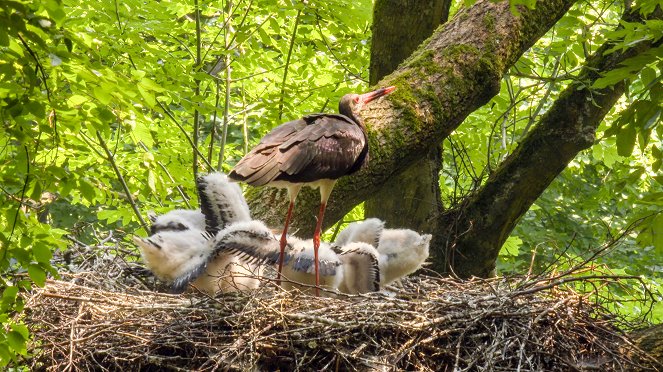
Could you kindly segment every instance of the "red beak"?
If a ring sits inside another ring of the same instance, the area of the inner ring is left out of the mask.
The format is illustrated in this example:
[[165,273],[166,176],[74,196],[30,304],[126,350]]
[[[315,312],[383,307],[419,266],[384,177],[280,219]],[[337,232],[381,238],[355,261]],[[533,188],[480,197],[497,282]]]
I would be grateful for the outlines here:
[[363,94],[359,96],[359,100],[364,103],[367,103],[371,101],[393,92],[396,88],[395,86],[391,86],[389,87],[383,88],[367,93]]

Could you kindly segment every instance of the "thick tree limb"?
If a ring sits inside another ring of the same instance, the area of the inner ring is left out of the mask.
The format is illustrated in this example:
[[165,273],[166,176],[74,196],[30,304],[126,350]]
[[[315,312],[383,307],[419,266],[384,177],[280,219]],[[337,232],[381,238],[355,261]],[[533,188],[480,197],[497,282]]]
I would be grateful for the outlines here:
[[[484,104],[498,92],[500,80],[504,72],[560,18],[575,1],[569,0],[544,0],[537,2],[535,10],[521,9],[519,18],[511,13],[508,2],[493,3],[486,0],[458,13],[450,22],[439,29],[394,73],[384,79],[380,85],[397,85],[398,90],[386,98],[367,107],[362,113],[368,128],[371,157],[368,167],[355,175],[341,179],[336,186],[326,212],[325,225],[330,226],[357,204],[367,198],[393,175],[399,173],[444,139],[474,110]],[[256,216],[276,226],[282,223],[287,200],[285,191],[266,188],[249,190],[248,200]],[[293,231],[304,237],[311,233],[314,226],[313,222],[319,203],[317,192],[306,189],[299,195]]]
[[[365,202],[365,217],[376,217],[386,222],[387,226],[408,228],[428,233],[432,233],[437,227],[442,210],[439,183],[439,174],[441,167],[441,145],[428,150],[428,153],[401,173],[392,177]],[[385,76],[391,73],[408,57],[415,51],[419,44],[429,37],[439,25],[447,21],[451,0],[437,0],[428,2],[405,0],[377,0],[374,6],[370,69],[370,84],[376,84]]]
[[450,212],[442,219],[437,234],[451,238],[446,247],[447,254],[436,254],[434,266],[437,270],[449,269],[461,277],[491,275],[500,249],[518,221],[555,178],[579,152],[592,146],[595,141],[595,130],[609,111],[624,92],[625,86],[623,81],[611,87],[600,89],[588,88],[604,73],[610,71],[622,62],[651,48],[651,42],[641,42],[624,51],[618,51],[608,54],[604,53],[614,47],[613,43],[604,44],[586,63],[577,80],[566,88],[547,113],[543,115],[537,125],[489,178],[486,183],[467,202]]

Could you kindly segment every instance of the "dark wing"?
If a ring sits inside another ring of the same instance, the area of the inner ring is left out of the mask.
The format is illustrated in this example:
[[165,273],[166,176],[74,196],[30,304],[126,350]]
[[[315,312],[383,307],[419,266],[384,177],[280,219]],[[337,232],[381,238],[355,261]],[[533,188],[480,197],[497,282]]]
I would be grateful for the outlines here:
[[241,190],[237,184],[229,182],[227,176],[221,173],[211,173],[197,178],[197,186],[201,211],[205,215],[206,227],[206,231],[213,235],[231,223],[250,220],[250,212]]
[[359,293],[376,292],[380,290],[380,273],[377,252],[373,247],[364,243],[352,243],[342,248],[339,258],[343,264],[344,270],[344,280],[346,289],[351,293]]
[[279,125],[262,138],[259,144],[255,147],[240,160],[229,174],[228,176],[232,179],[245,182],[255,186],[265,185],[274,179],[278,174],[279,170],[276,158],[279,154],[278,147],[298,132],[307,126],[307,121],[300,119]]
[[[250,264],[274,265],[278,263],[280,248],[279,242],[265,225],[258,221],[252,221],[245,223],[237,223],[222,231],[215,238],[213,249],[215,253],[213,257],[220,252],[227,252]],[[312,255],[302,249],[306,243],[290,236],[289,241],[295,240],[297,245],[303,245],[298,249],[293,249],[291,242],[287,244],[284,260],[284,265],[290,265],[294,271],[305,272],[314,272],[314,263]],[[335,275],[336,269],[341,262],[330,259],[319,259],[320,275]],[[306,248],[312,248],[312,242],[311,246]]]
[[161,232],[168,231],[184,231],[189,229],[189,227],[180,222],[170,221],[164,224],[157,224],[153,222],[150,228],[150,235],[154,235]]
[[332,114],[317,114],[307,116],[302,119],[281,125],[264,137],[260,144],[242,159],[230,174],[231,178],[240,180],[256,186],[264,185],[274,180],[281,180],[293,182],[309,182],[321,179],[335,179],[358,170],[366,158],[368,151],[366,137],[360,126],[345,116]]
[[312,123],[278,147],[280,154],[279,160],[281,173],[275,179],[293,182],[309,182],[321,179],[337,179],[343,176],[357,171],[365,159],[368,151],[366,137],[361,127],[343,115],[325,115],[321,114],[305,117]]
[[233,225],[219,233],[215,239],[213,249],[215,253],[223,252],[227,252],[237,257],[250,264],[274,264],[278,262],[280,247],[279,242],[273,235],[265,225],[257,221],[252,221],[245,223],[239,223]]

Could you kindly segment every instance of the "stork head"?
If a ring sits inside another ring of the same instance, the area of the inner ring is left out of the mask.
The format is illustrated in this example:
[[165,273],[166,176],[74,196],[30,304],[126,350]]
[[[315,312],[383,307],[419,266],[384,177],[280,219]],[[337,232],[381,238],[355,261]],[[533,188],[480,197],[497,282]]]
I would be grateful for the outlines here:
[[385,229],[381,235],[379,244],[377,249],[380,255],[381,284],[385,285],[390,283],[412,273],[420,268],[429,255],[429,247],[432,236],[427,234],[421,235],[412,230],[404,229]]
[[147,238],[133,237],[134,243],[140,248],[143,259],[147,267],[155,276],[164,281],[171,282],[206,263],[211,253],[208,242],[208,238],[202,230],[194,229],[189,229],[182,231],[163,231]]
[[164,231],[182,231],[192,229],[205,230],[205,216],[198,210],[188,210],[176,209],[162,215],[157,216],[152,214],[150,217],[152,224],[150,231],[150,236]]
[[389,87],[383,88],[370,92],[362,94],[347,94],[342,97],[339,103],[339,113],[359,122],[355,113],[359,112],[363,107],[366,104],[376,99],[393,92],[396,88],[394,85]]

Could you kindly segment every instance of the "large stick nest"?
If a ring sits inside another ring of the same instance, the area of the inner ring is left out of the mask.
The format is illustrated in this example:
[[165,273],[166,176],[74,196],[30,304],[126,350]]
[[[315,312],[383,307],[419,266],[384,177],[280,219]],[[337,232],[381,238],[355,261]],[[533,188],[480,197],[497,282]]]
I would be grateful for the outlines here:
[[81,265],[86,271],[63,274],[62,280],[49,280],[44,288],[36,289],[28,300],[24,317],[34,335],[32,368],[54,370],[320,370],[486,370],[490,371],[593,370],[633,370],[656,369],[660,365],[630,343],[604,308],[569,290],[562,289],[559,277],[522,281],[506,279],[459,281],[447,278],[419,276],[404,280],[400,288],[390,288],[391,293],[321,299],[277,289],[269,282],[255,292],[220,295],[212,298],[196,293],[173,295],[147,290],[151,285],[140,265],[114,256],[95,256],[94,265]]

